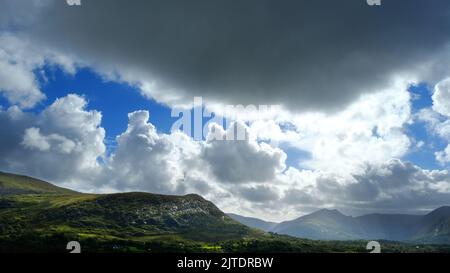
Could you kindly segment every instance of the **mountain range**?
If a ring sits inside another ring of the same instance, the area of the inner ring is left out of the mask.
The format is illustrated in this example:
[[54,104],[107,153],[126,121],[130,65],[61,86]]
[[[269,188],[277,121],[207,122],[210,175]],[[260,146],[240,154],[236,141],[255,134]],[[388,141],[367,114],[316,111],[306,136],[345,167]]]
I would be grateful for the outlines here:
[[[315,253],[332,252],[366,252],[367,241],[317,241],[280,234],[295,232],[295,236],[310,237],[333,233],[323,228],[328,226],[334,233],[339,234],[341,229],[347,234],[358,234],[359,230],[351,226],[350,218],[333,211],[323,211],[310,216],[310,221],[295,221],[278,224],[227,215],[210,202],[198,195],[172,196],[138,192],[111,194],[86,194],[55,186],[47,182],[29,177],[0,172],[0,253],[22,252],[66,252],[67,242],[76,241],[81,244],[83,252],[100,253],[118,252],[147,253],[167,252],[184,253],[189,252],[200,253],[204,252],[235,253],[249,252],[253,253],[290,252],[300,253],[311,252]],[[415,234],[428,234],[429,230],[438,229],[434,236],[435,242],[448,242],[448,235],[443,231],[448,229],[448,223],[441,217],[448,212],[439,210],[426,216],[427,220]],[[450,245],[410,244],[387,241],[383,243],[383,252],[450,252]],[[369,219],[382,226],[385,220],[378,220],[375,216]],[[260,228],[280,233],[267,232],[251,227],[256,225]],[[303,229],[304,224],[309,223],[310,229]],[[398,226],[398,234],[402,233],[402,226]],[[247,225],[240,223],[247,219]],[[335,226],[331,223],[344,223]],[[321,229],[313,230],[314,225]],[[354,238],[342,236],[338,238]],[[239,218],[238,222],[232,218]],[[404,224],[409,225],[405,219]]]
[[279,223],[268,222],[258,219],[249,217],[245,217],[233,214],[229,214],[230,217],[248,226],[269,232],[316,240],[384,240],[408,242],[417,242],[435,244],[450,244],[450,207],[441,207],[425,215],[385,214],[370,214],[357,217],[347,216],[336,210],[323,209],[296,219]]

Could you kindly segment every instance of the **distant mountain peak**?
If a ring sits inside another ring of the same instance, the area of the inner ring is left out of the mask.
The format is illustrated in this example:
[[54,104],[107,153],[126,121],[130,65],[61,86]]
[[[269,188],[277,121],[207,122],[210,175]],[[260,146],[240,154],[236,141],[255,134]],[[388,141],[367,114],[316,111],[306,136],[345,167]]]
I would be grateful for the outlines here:
[[450,206],[443,206],[438,208],[434,210],[433,211],[433,212],[440,211],[444,211],[449,212],[450,210]]
[[329,217],[350,217],[341,213],[339,210],[335,209],[321,209],[319,210],[314,212],[306,216],[312,216]]
[[432,211],[425,216],[430,217],[441,217],[439,216],[446,217],[450,217],[450,206],[442,206]]

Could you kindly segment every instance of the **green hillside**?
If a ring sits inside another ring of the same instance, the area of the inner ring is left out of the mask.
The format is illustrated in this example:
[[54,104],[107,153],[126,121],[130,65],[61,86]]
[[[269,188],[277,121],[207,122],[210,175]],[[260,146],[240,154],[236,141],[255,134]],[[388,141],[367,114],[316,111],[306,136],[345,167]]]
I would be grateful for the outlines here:
[[0,172],[0,194],[3,195],[28,194],[76,194],[76,192],[67,189],[61,188],[44,181],[24,176],[15,175],[6,173]]
[[[154,241],[173,242],[184,241],[188,242],[201,241],[209,243],[248,236],[258,233],[232,220],[219,210],[211,203],[196,195],[178,196],[157,195],[146,193],[130,193],[102,195],[83,194],[57,187],[45,182],[26,177],[7,174],[1,174],[0,179],[1,190],[0,205],[0,235],[4,241],[19,242],[23,236],[38,236],[30,241],[43,240],[51,240],[56,236],[64,236],[71,240],[98,240],[99,244],[117,241],[149,242]],[[208,245],[204,244],[203,248],[208,249]]]
[[[127,193],[103,195],[85,194],[59,188],[48,183],[31,178],[1,173],[0,180],[0,252],[66,252],[66,244],[70,241],[79,241],[84,252],[368,252],[365,248],[367,241],[340,242],[314,241],[278,235],[252,229],[235,221],[226,215],[210,202],[197,195],[175,196],[160,195],[145,193]],[[397,243],[385,242],[382,249],[386,252],[421,252],[450,251],[449,246],[416,246]]]

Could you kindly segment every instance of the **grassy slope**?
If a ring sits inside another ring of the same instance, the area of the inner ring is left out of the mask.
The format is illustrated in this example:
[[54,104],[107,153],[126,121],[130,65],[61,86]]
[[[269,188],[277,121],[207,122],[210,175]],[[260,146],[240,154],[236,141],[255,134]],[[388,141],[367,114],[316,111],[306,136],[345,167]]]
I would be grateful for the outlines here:
[[[65,252],[65,245],[72,240],[80,241],[84,252],[365,252],[365,241],[343,242],[329,242],[305,240],[271,234],[249,228],[238,223],[227,216],[211,203],[196,195],[178,196],[157,195],[146,193],[130,193],[106,195],[98,195],[84,194],[56,187],[48,183],[30,178],[0,173],[0,252]],[[450,251],[449,247],[423,246],[418,249],[414,246],[385,242],[382,247],[385,252]]]
[[9,174],[0,172],[0,195],[25,194],[36,194],[40,193],[51,194],[64,194],[68,195],[72,194],[76,194],[77,192],[70,190],[58,187],[47,182],[40,180],[24,176]]

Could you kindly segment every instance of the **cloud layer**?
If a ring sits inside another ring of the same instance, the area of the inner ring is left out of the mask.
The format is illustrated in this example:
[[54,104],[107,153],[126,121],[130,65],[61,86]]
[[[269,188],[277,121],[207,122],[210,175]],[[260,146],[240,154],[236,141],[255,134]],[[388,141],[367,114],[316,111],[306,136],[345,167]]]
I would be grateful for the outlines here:
[[385,89],[400,75],[413,80],[420,76],[422,80],[438,77],[444,67],[438,64],[448,63],[449,57],[445,54],[449,39],[448,13],[450,9],[449,1],[386,1],[381,8],[370,7],[363,0],[331,1],[285,1],[278,3],[271,1],[159,1],[137,0],[130,4],[117,0],[84,0],[82,7],[71,7],[60,1],[35,1],[34,10],[19,1],[5,1],[17,15],[31,9],[29,19],[16,23],[11,18],[9,25],[19,24],[20,33],[33,40],[35,45],[73,56],[78,62],[90,65],[108,77],[133,83],[141,88],[144,95],[169,104],[186,104],[195,95],[201,95],[210,100],[222,103],[265,104],[281,104],[294,111],[316,110],[327,111],[339,109],[357,99],[361,94]]
[[[400,160],[361,161],[349,163],[357,165],[345,172],[338,172],[333,169],[317,168],[309,170],[286,166],[286,153],[280,149],[258,140],[257,136],[253,135],[251,127],[241,123],[234,125],[243,127],[248,135],[247,139],[239,141],[212,140],[196,141],[182,133],[160,134],[149,121],[151,117],[148,111],[137,111],[129,114],[128,129],[117,137],[117,147],[111,155],[106,152],[105,141],[105,131],[101,126],[101,112],[86,109],[87,100],[77,95],[69,95],[59,99],[38,114],[27,113],[14,106],[0,112],[0,124],[9,130],[0,136],[0,169],[34,176],[76,189],[97,192],[134,191],[146,191],[169,194],[200,193],[226,210],[277,220],[291,218],[322,207],[335,207],[354,214],[376,211],[395,212],[413,212],[430,209],[450,201],[450,176],[448,171],[430,171]],[[214,123],[215,130],[226,135],[227,131]]]

